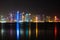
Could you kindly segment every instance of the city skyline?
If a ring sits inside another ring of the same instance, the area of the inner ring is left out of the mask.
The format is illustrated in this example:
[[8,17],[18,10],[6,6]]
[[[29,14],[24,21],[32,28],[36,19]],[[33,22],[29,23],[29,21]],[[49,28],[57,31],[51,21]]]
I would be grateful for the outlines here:
[[58,0],[0,0],[0,40],[47,40],[45,39],[50,40],[56,40],[60,39],[59,36],[60,38],[60,31],[59,33],[60,29],[60,1]]
[[[55,15],[55,16],[52,17],[48,15],[47,16],[43,14],[42,15],[38,15],[38,14],[34,15],[30,13],[25,13],[25,12],[22,12],[22,13],[20,11],[16,11],[16,13],[15,14],[11,13],[4,16],[4,15],[0,15],[0,23],[6,23],[6,22],[12,23],[12,22],[16,22],[17,20],[16,20],[17,13],[19,12],[19,17],[18,18],[19,19],[18,22],[60,22],[60,18],[58,16]],[[37,18],[37,19],[36,19]],[[37,21],[36,21],[37,20]]]

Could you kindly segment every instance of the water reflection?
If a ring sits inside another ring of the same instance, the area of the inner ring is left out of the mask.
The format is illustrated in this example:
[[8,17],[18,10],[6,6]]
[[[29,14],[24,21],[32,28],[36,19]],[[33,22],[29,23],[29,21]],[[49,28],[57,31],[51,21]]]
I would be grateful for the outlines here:
[[[58,32],[58,27],[56,26],[60,23],[56,24],[58,23],[37,23],[38,27],[37,29],[36,27],[36,23],[19,23],[19,29],[20,27],[19,32],[19,37],[20,35],[19,40],[29,40],[27,39],[32,40],[44,40],[46,39],[51,40],[55,40],[59,38],[57,38]],[[1,29],[0,34],[0,39],[5,40],[16,40],[17,39],[16,36],[17,32],[16,34],[16,23],[3,23],[5,24],[0,24],[1,28],[0,31]],[[37,39],[36,36],[36,32],[38,34]],[[38,28],[38,32],[35,31],[37,31]],[[2,36],[2,34],[3,34],[3,35]]]

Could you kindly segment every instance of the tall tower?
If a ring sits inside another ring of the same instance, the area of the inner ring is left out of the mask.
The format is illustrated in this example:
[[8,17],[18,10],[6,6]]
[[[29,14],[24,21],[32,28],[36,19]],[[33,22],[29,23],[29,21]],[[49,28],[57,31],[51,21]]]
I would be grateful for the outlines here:
[[24,20],[25,16],[24,18],[24,11],[22,14],[22,22],[24,22],[25,18]]
[[19,11],[17,11],[16,18],[16,30],[17,34],[16,32],[17,40],[19,40],[20,36],[19,35],[20,28],[19,23]]

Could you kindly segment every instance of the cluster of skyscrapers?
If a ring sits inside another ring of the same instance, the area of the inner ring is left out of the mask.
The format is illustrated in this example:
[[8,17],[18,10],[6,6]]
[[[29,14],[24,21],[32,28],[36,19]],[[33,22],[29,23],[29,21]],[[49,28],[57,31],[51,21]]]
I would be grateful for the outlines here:
[[[53,20],[50,16],[46,16],[44,15],[40,16],[39,14],[35,15],[30,14],[32,13],[26,13],[24,12],[20,13],[19,11],[19,20],[17,21],[22,22],[36,22],[36,16],[37,18],[37,22],[60,22],[59,18],[56,17],[58,16],[54,16]],[[8,15],[6,16],[0,15],[0,21],[1,23],[6,22],[16,22],[16,16],[17,12],[15,13],[6,14]]]

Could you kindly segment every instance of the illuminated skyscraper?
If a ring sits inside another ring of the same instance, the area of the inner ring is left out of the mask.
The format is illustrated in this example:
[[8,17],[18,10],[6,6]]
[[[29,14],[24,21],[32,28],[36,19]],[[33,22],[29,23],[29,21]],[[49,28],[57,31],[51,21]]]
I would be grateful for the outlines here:
[[1,21],[3,18],[3,16],[1,16]]
[[24,22],[25,21],[24,12],[22,14],[22,21]]
[[19,17],[19,21],[22,22],[22,13],[20,13]]
[[54,22],[58,22],[59,20],[57,16],[54,16]]
[[26,13],[25,18],[25,22],[29,22],[30,20],[30,14]]
[[46,22],[50,22],[50,16],[46,16]]
[[11,12],[10,17],[10,22],[13,22],[13,14]]
[[16,20],[17,24],[16,22],[16,28],[17,36],[17,40],[19,40],[20,36],[19,35],[19,29],[20,31],[19,24],[19,11],[17,11],[16,18],[17,22]]

